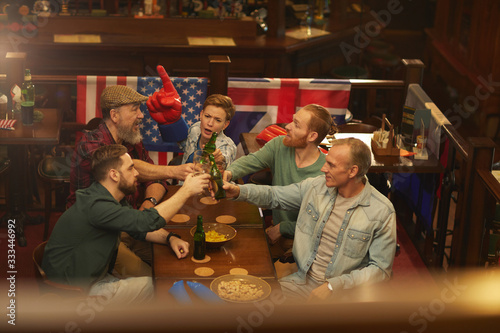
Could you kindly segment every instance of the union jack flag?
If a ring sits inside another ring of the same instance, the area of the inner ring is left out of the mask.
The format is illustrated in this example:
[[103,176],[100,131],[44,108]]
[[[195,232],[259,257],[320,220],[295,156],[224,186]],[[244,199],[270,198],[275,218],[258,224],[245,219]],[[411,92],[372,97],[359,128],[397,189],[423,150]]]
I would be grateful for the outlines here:
[[225,132],[237,145],[239,141],[239,133],[248,132],[258,133],[271,123],[287,123],[292,121],[293,114],[301,108],[309,104],[318,104],[324,106],[334,118],[337,124],[345,123],[345,117],[349,99],[351,85],[349,80],[307,79],[283,79],[261,78],[229,78],[228,87],[228,96],[232,98],[237,112]]

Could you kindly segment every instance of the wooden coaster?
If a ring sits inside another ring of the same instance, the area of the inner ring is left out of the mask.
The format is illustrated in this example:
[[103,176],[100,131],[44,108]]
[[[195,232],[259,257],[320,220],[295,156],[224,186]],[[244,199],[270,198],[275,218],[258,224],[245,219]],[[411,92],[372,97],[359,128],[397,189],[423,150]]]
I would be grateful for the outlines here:
[[228,215],[221,215],[216,218],[216,222],[224,224],[230,224],[236,222],[236,218],[234,216]]
[[214,274],[214,270],[212,268],[206,267],[199,267],[194,270],[194,273],[199,276],[206,277],[210,276]]
[[178,223],[184,223],[189,221],[190,220],[190,216],[186,214],[175,214],[170,220],[171,222]]
[[192,255],[191,258],[191,260],[196,263],[206,263],[210,261],[211,259],[211,257],[207,255],[205,255],[205,258],[201,260],[199,260],[195,259]]
[[228,272],[232,275],[248,275],[248,271],[246,269],[242,268],[233,268]]
[[214,205],[218,203],[218,201],[213,199],[211,196],[208,196],[201,198],[200,201],[202,204],[210,205]]

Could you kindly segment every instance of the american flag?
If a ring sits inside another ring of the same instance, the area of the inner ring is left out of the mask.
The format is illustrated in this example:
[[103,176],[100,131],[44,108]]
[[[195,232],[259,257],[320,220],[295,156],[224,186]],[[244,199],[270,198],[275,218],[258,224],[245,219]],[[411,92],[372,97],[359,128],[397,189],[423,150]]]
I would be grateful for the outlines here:
[[[88,76],[78,76],[77,107],[77,122],[86,123],[94,117],[102,117],[100,106],[100,96],[105,87],[113,85],[126,85],[146,96],[152,95],[155,91],[159,91],[163,86],[160,77]],[[182,115],[189,127],[199,120],[199,115],[207,95],[208,80],[205,78],[192,78],[171,77],[172,82],[178,93],[181,98],[183,109]],[[143,142],[155,164],[165,165],[173,156],[173,152],[180,152],[176,143],[172,143],[164,142],[159,132],[158,125],[150,116],[145,103],[140,106],[144,116],[141,128],[141,132],[143,136]]]
[[287,123],[292,121],[293,114],[302,107],[309,104],[319,104],[326,107],[338,125],[344,122],[350,94],[351,85],[349,80],[307,79],[283,79],[261,78],[229,78],[228,87],[228,96],[231,97],[236,107],[236,113],[225,133],[232,138],[235,143],[239,144],[239,133],[248,132],[258,133],[271,123]]
[[0,127],[1,129],[14,130],[14,126],[17,120],[16,119],[12,119],[8,120],[9,119],[2,119],[4,120],[0,120]]

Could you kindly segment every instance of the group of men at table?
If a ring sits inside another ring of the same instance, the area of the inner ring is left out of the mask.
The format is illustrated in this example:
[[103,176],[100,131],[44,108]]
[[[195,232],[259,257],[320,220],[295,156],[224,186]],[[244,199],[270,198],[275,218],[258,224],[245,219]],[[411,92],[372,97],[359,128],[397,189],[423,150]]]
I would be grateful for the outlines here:
[[[190,197],[210,192],[210,175],[193,176],[192,156],[195,150],[202,149],[214,131],[218,133],[214,156],[216,160],[225,160],[227,167],[223,175],[227,199],[246,201],[261,207],[272,209],[273,226],[266,229],[269,242],[274,245],[273,258],[292,250],[298,271],[279,280],[284,296],[290,299],[326,300],[333,298],[338,291],[390,279],[396,247],[396,222],[394,209],[390,201],[371,186],[366,176],[371,163],[371,151],[362,141],[352,138],[333,141],[328,154],[321,152],[317,145],[336,129],[328,110],[317,104],[306,105],[293,115],[293,121],[286,126],[286,135],[273,138],[257,152],[236,159],[236,145],[223,132],[236,111],[230,97],[214,94],[207,98],[200,114],[200,121],[190,127],[186,139],[179,143],[184,152],[182,164],[174,166],[154,165],[141,141],[140,125],[144,116],[139,106],[145,101],[152,117],[162,126],[172,126],[181,118],[181,102],[166,73],[160,72],[164,87],[149,98],[125,86],[109,86],[101,94],[102,122],[96,130],[85,133],[75,147],[71,177],[71,186],[67,209],[56,223],[45,250],[42,267],[51,281],[82,287],[89,295],[106,295],[109,299],[123,304],[149,300],[153,296],[151,242],[170,245],[179,260],[189,255],[189,243],[163,228]],[[252,173],[270,167],[273,177],[272,186],[248,184],[238,186],[233,181]],[[182,186],[170,199],[160,202],[166,191],[166,179],[183,180]]]

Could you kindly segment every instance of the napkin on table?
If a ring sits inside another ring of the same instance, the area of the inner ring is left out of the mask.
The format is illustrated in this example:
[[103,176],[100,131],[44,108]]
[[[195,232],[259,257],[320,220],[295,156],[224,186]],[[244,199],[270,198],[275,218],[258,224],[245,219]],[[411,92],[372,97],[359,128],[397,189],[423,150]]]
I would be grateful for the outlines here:
[[179,303],[184,304],[191,304],[192,302],[185,288],[184,287],[184,282],[185,281],[182,280],[175,282],[171,288],[170,287],[169,292]]
[[195,282],[187,281],[188,286],[189,286],[194,293],[204,301],[216,303],[221,302],[223,303],[223,300],[211,290],[202,284]]

